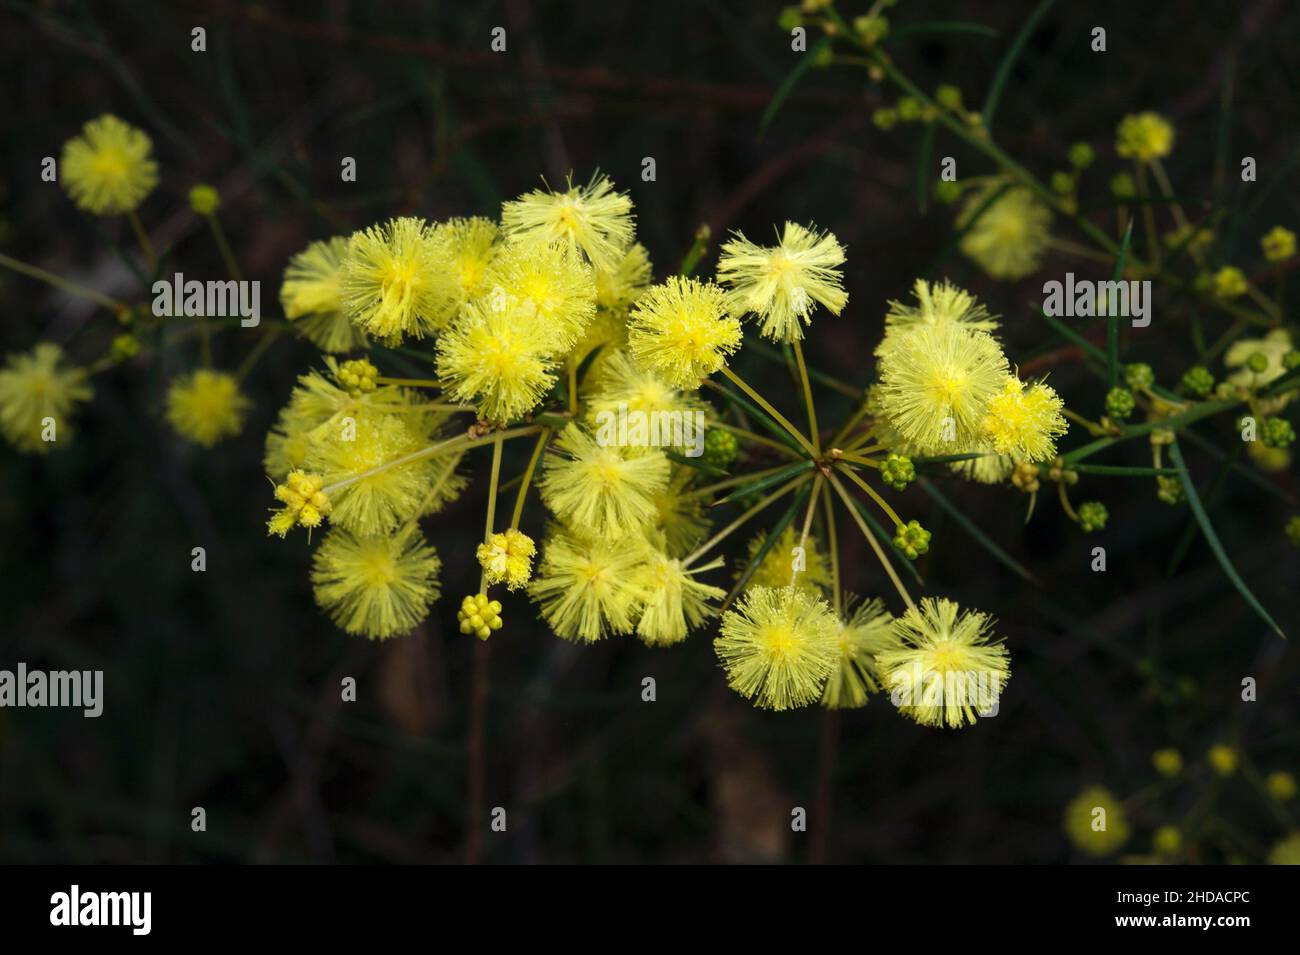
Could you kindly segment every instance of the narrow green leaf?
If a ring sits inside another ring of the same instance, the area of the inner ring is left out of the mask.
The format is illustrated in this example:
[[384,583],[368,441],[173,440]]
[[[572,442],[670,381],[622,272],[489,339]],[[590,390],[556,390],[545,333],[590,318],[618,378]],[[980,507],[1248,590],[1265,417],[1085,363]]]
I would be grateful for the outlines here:
[[976,525],[941,493],[931,482],[924,478],[919,478],[918,483],[927,494],[960,526],[966,531],[999,562],[1028,582],[1038,583],[1034,575],[982,532]]
[[784,102],[794,90],[803,76],[812,66],[820,53],[830,45],[832,37],[824,37],[809,50],[800,55],[798,63],[785,78],[775,92],[772,99],[767,106],[760,121],[759,130],[760,139]]
[[1178,468],[1129,466],[1115,466],[1080,464],[1072,467],[1076,472],[1099,475],[1145,477],[1178,475],[1182,472]]
[[1259,602],[1236,570],[1224,549],[1208,517],[1185,465],[1179,445],[1177,439],[1169,445],[1170,458],[1182,471],[1180,477],[1188,503],[1201,528],[1202,533],[1228,579],[1256,613],[1280,637],[1287,639],[1281,629]]
[[1082,349],[1095,360],[1105,362],[1107,358],[1106,353],[1056,317],[1049,315],[1040,306],[1039,311],[1040,316],[1062,336]]
[[905,25],[891,31],[889,35],[890,40],[916,35],[936,33],[952,33],[973,34],[991,38],[998,36],[998,31],[991,27],[978,23],[959,21],[927,21],[918,23]]
[[720,468],[705,463],[699,458],[688,457],[676,451],[665,449],[665,455],[672,461],[700,471],[711,476],[725,478],[730,476],[730,472]]
[[[1256,469],[1242,464],[1233,456],[1227,455],[1217,445],[1189,429],[1182,432],[1182,436],[1188,438],[1202,450],[1211,455],[1221,462],[1226,462],[1237,475],[1270,494],[1289,506],[1295,507],[1297,502],[1293,496],[1265,477]],[[1239,452],[1243,444],[1238,441],[1233,441]]]
[[[1107,380],[1108,388],[1116,388],[1119,382],[1119,314],[1107,315]],[[1130,219],[1122,241],[1112,274],[1112,281],[1119,281],[1122,277],[1131,241],[1134,220]]]
[[[1199,530],[1199,524],[1194,515],[1187,521],[1184,531],[1175,547],[1166,570],[1166,577],[1173,577],[1196,537]],[[1224,455],[1215,476],[1203,501],[1207,514],[1217,501],[1225,485],[1226,478],[1235,462],[1231,457]],[[1237,442],[1237,457],[1241,454],[1242,442]]]
[[918,149],[916,184],[918,210],[921,215],[926,214],[929,193],[931,153],[935,135],[935,123],[925,123]]
[[731,502],[739,497],[756,493],[776,484],[781,483],[801,472],[813,468],[813,463],[810,459],[796,463],[733,489],[728,492],[727,496],[715,502],[712,506],[717,507]]
[[1008,81],[1013,67],[1021,52],[1038,23],[1054,3],[1054,0],[1043,0],[1036,9],[1032,12],[999,65],[982,109],[982,118],[985,129],[991,129],[994,114],[1003,89]]

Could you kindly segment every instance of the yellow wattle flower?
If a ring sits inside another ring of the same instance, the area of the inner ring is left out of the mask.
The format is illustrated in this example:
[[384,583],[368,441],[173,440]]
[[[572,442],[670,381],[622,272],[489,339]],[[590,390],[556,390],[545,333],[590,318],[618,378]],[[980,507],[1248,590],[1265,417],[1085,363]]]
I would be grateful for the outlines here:
[[540,605],[542,616],[557,635],[566,640],[591,643],[613,634],[631,633],[645,596],[637,572],[648,557],[648,547],[642,539],[634,537],[612,542],[599,537],[575,533],[556,526],[544,541],[542,561],[529,588],[530,595]]
[[409,632],[427,616],[429,607],[439,596],[438,574],[441,566],[437,553],[419,534],[410,531],[392,536],[358,536],[344,529],[334,528],[314,554],[311,577],[316,601],[337,625],[349,633],[373,639],[385,639]]
[[[10,354],[0,374],[0,431],[9,442],[24,452],[45,453],[70,437],[69,417],[76,405],[91,399],[93,392],[84,369],[64,365],[64,354],[59,345],[41,341],[30,352]],[[48,424],[53,424],[52,441],[45,440]]]
[[275,486],[274,497],[284,505],[268,522],[268,532],[283,537],[295,526],[300,525],[310,530],[320,526],[332,508],[331,501],[323,489],[324,482],[319,476],[308,474],[301,470],[294,470],[288,474],[284,483]]
[[608,177],[596,176],[585,186],[574,186],[570,177],[565,191],[533,190],[502,206],[502,229],[511,242],[540,239],[548,243],[558,242],[580,251],[597,271],[611,271],[617,268],[621,258],[633,241],[634,227],[631,199],[624,193],[616,193]]
[[401,217],[354,233],[343,264],[342,295],[344,305],[351,318],[365,331],[390,343],[399,343],[404,336],[420,337],[441,327],[453,305],[455,291],[450,278],[451,263],[446,243],[439,241],[432,227],[419,217]]
[[629,350],[637,363],[674,387],[692,390],[699,387],[701,380],[718,371],[726,364],[727,358],[739,348],[742,336],[739,322],[729,314],[724,291],[715,285],[673,275],[663,283],[647,290],[633,307],[629,322]]
[[557,453],[545,458],[540,486],[542,500],[556,516],[568,525],[612,540],[636,532],[643,532],[654,526],[657,513],[655,496],[666,487],[669,476],[669,460],[662,452],[650,448],[603,446],[575,424],[569,424],[556,440]]
[[894,621],[893,630],[900,646],[877,653],[876,660],[881,680],[899,711],[923,725],[956,728],[976,722],[978,715],[994,709],[1009,678],[1008,654],[1001,642],[992,639],[992,618],[979,611],[962,612],[956,603],[946,599],[925,598]]
[[490,296],[466,305],[459,317],[439,336],[437,347],[437,371],[446,391],[456,401],[474,403],[485,420],[503,424],[518,419],[538,405],[555,382],[551,361],[552,343],[538,326],[535,313],[518,299],[508,299],[501,308]]
[[209,449],[223,439],[237,435],[242,428],[244,418],[252,403],[239,389],[237,380],[231,374],[201,368],[191,374],[177,379],[172,384],[166,397],[166,418],[178,435]]
[[[885,319],[887,337],[894,331],[921,325],[938,325],[957,324],[971,330],[993,333],[999,328],[999,321],[969,293],[947,281],[931,283],[918,278],[913,287],[916,306],[890,299]],[[883,343],[876,350],[877,355],[881,354],[885,347]]]
[[822,695],[827,680],[835,671],[839,661],[838,622],[831,608],[819,597],[786,588],[749,587],[731,610],[723,614],[719,635],[713,646],[728,676],[729,686],[761,708],[783,710],[815,703]]
[[1051,210],[1028,188],[1017,186],[1009,187],[976,218],[976,214],[1005,183],[995,182],[971,194],[956,219],[956,228],[965,230],[959,245],[962,253],[974,261],[993,278],[1011,280],[1022,278],[1037,270],[1050,242]]
[[934,454],[968,453],[982,446],[984,438],[982,427],[990,401],[1002,387],[1008,371],[1008,363],[996,341],[984,332],[970,331],[957,324],[940,325],[919,325],[893,332],[879,362],[880,383],[873,397],[888,425],[907,444],[909,453]]
[[286,316],[305,337],[323,351],[335,353],[346,352],[367,345],[368,339],[364,331],[354,323],[344,307],[342,285],[343,267],[349,248],[349,240],[341,236],[315,242],[292,257],[285,271],[280,293],[280,300]]
[[595,285],[591,269],[578,254],[565,245],[534,241],[509,244],[497,257],[482,282],[489,306],[500,310],[503,306],[501,295],[510,301],[510,308],[527,312],[530,332],[544,342],[541,349],[548,358],[557,356],[572,348],[596,314]]
[[132,212],[158,184],[157,166],[151,157],[151,140],[147,134],[110,114],[106,114],[85,124],[80,135],[65,143],[59,167],[62,186],[78,207],[93,214],[101,216]]
[[841,267],[845,260],[845,251],[833,234],[787,221],[775,247],[763,247],[752,242],[739,232],[723,245],[717,269],[717,280],[731,289],[728,300],[733,314],[753,313],[760,322],[760,333],[769,340],[788,342],[803,338],[803,325],[811,324],[811,313],[818,303],[838,317],[849,299],[842,285]]
[[535,544],[529,536],[511,527],[504,532],[491,534],[487,541],[477,546],[476,556],[487,577],[489,583],[506,583],[509,589],[513,591],[522,587],[530,580],[532,560],[536,552]]
[[1122,848],[1129,838],[1130,831],[1123,805],[1108,789],[1098,786],[1091,786],[1083,791],[1067,805],[1064,818],[1064,826],[1066,834],[1074,845],[1086,854],[1099,857],[1112,854]]
[[1116,154],[1123,158],[1130,158],[1146,163],[1162,158],[1171,152],[1174,140],[1174,128],[1170,122],[1159,114],[1152,111],[1146,111],[1141,113],[1128,115],[1122,118],[1116,129]]
[[1066,433],[1068,426],[1062,414],[1063,402],[1051,387],[1041,382],[1026,386],[1015,374],[1008,374],[1001,392],[990,398],[981,428],[995,451],[1002,455],[1010,455],[1017,461],[1041,462],[1052,458],[1056,455],[1055,438]]
[[879,691],[881,686],[875,658],[880,653],[898,646],[899,642],[893,628],[893,617],[886,609],[882,601],[877,598],[863,602],[857,606],[847,620],[838,621],[837,643],[839,652],[837,669],[828,680],[821,701],[823,706],[833,709],[859,708],[867,703],[869,695]]
[[685,569],[679,560],[654,549],[639,570],[637,583],[645,597],[636,629],[637,636],[648,646],[669,646],[683,641],[691,631],[717,612],[710,602],[720,600],[727,594],[722,589],[696,580],[695,575],[716,568],[720,563]]

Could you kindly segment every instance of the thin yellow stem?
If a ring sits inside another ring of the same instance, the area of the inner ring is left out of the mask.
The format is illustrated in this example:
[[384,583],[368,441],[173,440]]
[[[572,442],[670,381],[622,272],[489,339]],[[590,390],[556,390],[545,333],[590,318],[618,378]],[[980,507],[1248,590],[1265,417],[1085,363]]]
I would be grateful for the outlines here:
[[156,267],[156,258],[152,244],[136,211],[132,209],[128,214],[129,221],[144,255],[150,271]]
[[688,567],[754,516],[776,500],[808,481],[812,476],[811,472],[806,472],[797,476],[758,502],[703,544],[680,562],[683,568]]
[[[492,466],[488,497],[484,537],[482,542],[487,543],[493,532],[494,527],[497,493],[499,482],[503,445],[503,440],[499,431],[494,437]],[[481,574],[479,592],[486,593],[487,587],[486,567]]]
[[[798,546],[802,552],[806,544],[818,500],[825,478],[819,473],[815,478],[813,488],[811,492]],[[798,570],[792,568],[791,587],[794,588],[797,578]]]
[[834,447],[843,442],[852,430],[862,419],[867,413],[867,404],[864,398],[849,418],[848,418],[831,439],[830,446]]
[[403,378],[380,376],[375,379],[378,384],[397,385],[412,387],[432,388],[441,390],[442,386],[441,383],[432,379],[418,378]]
[[834,516],[833,499],[828,492],[822,497],[824,522],[826,526],[827,545],[830,556],[834,607],[837,615],[841,615],[843,611],[843,602],[840,565],[838,550],[837,531]]
[[828,480],[841,498],[845,506],[869,544],[893,585],[909,608],[915,609],[914,602],[899,578],[887,556],[859,513],[847,491],[832,473]]
[[790,465],[780,465],[773,467],[730,478],[689,491],[680,496],[683,498],[705,497],[713,493],[760,478],[767,475],[786,469]]
[[[280,329],[274,326],[269,326],[264,329],[258,341],[245,358],[236,371],[235,375],[236,381],[242,381],[250,372],[262,355],[268,350],[280,333]],[[210,365],[210,352],[204,356]],[[207,340],[205,334],[204,339],[205,345]],[[206,331],[206,323],[203,327]]]
[[325,494],[329,495],[367,478],[386,472],[391,469],[453,451],[460,451],[489,444],[499,439],[503,441],[516,437],[538,433],[540,426],[531,425],[516,428],[479,438],[470,438],[468,434],[458,436],[436,443],[330,485],[322,489]]
[[[813,446],[814,456],[820,456],[820,444],[819,431],[810,381],[800,341],[796,338],[793,343],[793,348],[802,384],[809,422],[809,432]],[[814,488],[814,497],[817,492]]]
[[38,267],[0,253],[0,264],[16,272],[41,281],[68,293],[88,300],[118,312],[126,311],[127,307],[124,303],[94,290],[84,287]]
[[845,465],[841,464],[837,468],[856,483],[886,514],[894,523],[895,528],[904,526],[904,524],[889,504],[857,474]]
[[813,456],[817,456],[817,452],[807,438],[764,398],[747,384],[734,372],[725,365],[722,369],[725,376],[739,387],[771,417],[781,425],[806,450]]
[[534,471],[544,449],[552,434],[551,428],[544,428],[539,436],[528,465],[524,473],[516,499],[510,527],[514,530],[518,528],[526,498]]

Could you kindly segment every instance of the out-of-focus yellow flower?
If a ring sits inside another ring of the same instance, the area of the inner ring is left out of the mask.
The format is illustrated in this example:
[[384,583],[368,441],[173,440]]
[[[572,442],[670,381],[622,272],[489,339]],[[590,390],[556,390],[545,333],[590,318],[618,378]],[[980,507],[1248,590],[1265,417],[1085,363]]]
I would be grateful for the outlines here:
[[1240,759],[1237,750],[1227,745],[1219,744],[1211,747],[1206,755],[1211,767],[1218,775],[1226,777],[1235,774]]
[[1275,263],[1285,261],[1296,255],[1297,245],[1297,237],[1295,233],[1279,225],[1274,227],[1261,238],[1260,242],[1262,251],[1267,261]]
[[207,184],[197,184],[190,189],[188,196],[190,207],[197,214],[203,216],[209,216],[215,213],[220,205],[220,194],[216,188]]
[[1156,770],[1160,775],[1168,778],[1176,776],[1182,771],[1184,765],[1182,755],[1177,749],[1169,748],[1164,748],[1153,752],[1152,761]]
[[1066,834],[1074,845],[1087,854],[1099,857],[1110,855],[1122,848],[1129,838],[1130,831],[1123,806],[1107,788],[1092,785],[1073,799],[1066,807],[1064,823]]
[[1144,163],[1162,158],[1171,152],[1174,141],[1174,126],[1166,119],[1152,110],[1140,113],[1127,115],[1118,124],[1116,132],[1116,153],[1123,158],[1132,158]]
[[1283,771],[1275,771],[1267,776],[1266,785],[1269,793],[1275,798],[1281,801],[1286,801],[1295,797],[1297,790],[1297,783],[1295,778],[1291,773]]
[[966,230],[960,242],[960,250],[994,278],[1012,280],[1022,278],[1037,270],[1050,241],[1051,210],[1027,188],[1017,186],[1006,189],[976,220],[975,215],[1004,184],[993,183],[968,197],[956,221],[957,228]]
[[85,124],[80,135],[65,143],[60,164],[61,180],[65,190],[79,208],[96,215],[112,215],[134,211],[158,183],[157,165],[151,157],[151,140],[147,134],[112,115],[106,114]]
[[354,324],[344,308],[342,293],[342,271],[349,247],[349,240],[340,236],[311,243],[306,249],[293,256],[285,270],[279,297],[287,319],[295,324],[308,340],[324,351],[334,353],[346,352],[367,345],[367,336],[358,324]]
[[230,374],[207,369],[201,369],[175,380],[169,389],[166,401],[166,417],[178,435],[209,449],[223,439],[237,435],[241,430],[244,418],[252,403],[240,391],[236,379]]
[[93,393],[83,369],[65,365],[63,350],[57,345],[42,341],[29,352],[9,355],[0,376],[0,433],[17,448],[25,452],[46,453],[60,441],[66,441],[70,434],[68,419],[76,405],[90,399]]

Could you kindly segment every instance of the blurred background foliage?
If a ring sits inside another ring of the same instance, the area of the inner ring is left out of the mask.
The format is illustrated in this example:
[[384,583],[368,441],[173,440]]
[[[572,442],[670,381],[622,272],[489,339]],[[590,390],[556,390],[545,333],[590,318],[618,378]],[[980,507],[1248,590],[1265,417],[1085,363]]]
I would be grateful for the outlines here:
[[[951,277],[1002,316],[1008,353],[1047,372],[1072,409],[1099,416],[1105,390],[1032,310],[1045,278],[1105,268],[1058,256],[1023,284],[992,283],[952,249],[952,209],[917,202],[919,126],[880,132],[870,115],[896,97],[853,69],[809,70],[760,139],[759,118],[797,59],[774,4],[704,0],[688,4],[529,2],[482,3],[6,2],[0,3],[4,120],[0,127],[0,250],[129,301],[148,301],[105,239],[131,244],[124,219],[90,223],[38,169],[89,118],[112,111],[152,135],[163,182],[140,211],[156,242],[187,275],[221,277],[218,253],[184,197],[196,181],[220,188],[224,229],[271,315],[285,261],[308,243],[394,214],[497,215],[502,198],[599,167],[630,192],[658,276],[675,271],[699,223],[760,238],[788,217],[830,228],[848,248],[848,311],[815,324],[809,361],[836,377],[866,384],[887,298],[905,298],[916,276]],[[487,743],[487,804],[508,809],[509,833],[483,835],[487,862],[785,861],[1080,862],[1061,828],[1065,803],[1088,784],[1102,783],[1124,798],[1133,833],[1123,853],[1147,855],[1156,826],[1187,824],[1190,861],[1259,861],[1297,820],[1250,777],[1297,766],[1297,653],[1259,621],[1226,579],[1183,508],[1158,503],[1150,479],[1084,477],[1080,487],[1111,509],[1106,531],[1085,537],[1046,499],[1026,526],[1019,492],[938,480],[944,494],[1037,579],[1032,585],[988,555],[916,486],[905,502],[934,532],[924,589],[996,614],[1013,656],[1013,676],[999,715],[961,733],[923,729],[896,716],[884,700],[828,721],[819,710],[765,714],[727,690],[705,630],[668,652],[623,639],[579,649],[549,634],[524,598],[511,598],[493,652]],[[453,596],[472,590],[485,480],[440,518],[430,535],[444,559],[444,599],[415,634],[378,645],[343,635],[312,605],[305,540],[265,537],[269,490],[260,465],[264,432],[315,351],[304,342],[278,341],[245,384],[257,407],[242,435],[208,452],[180,443],[159,419],[164,384],[198,360],[192,345],[99,377],[72,444],[40,459],[0,448],[0,666],[104,669],[107,701],[98,721],[64,710],[0,710],[0,860],[7,862],[456,861],[463,857],[469,640],[456,632]],[[995,123],[998,143],[1042,177],[1062,167],[1071,142],[1090,141],[1100,157],[1081,190],[1105,203],[1117,120],[1143,108],[1169,115],[1179,134],[1166,168],[1192,209],[1227,211],[1217,256],[1253,260],[1258,236],[1276,224],[1297,228],[1300,7],[1275,0],[1197,4],[1061,3],[1044,17],[1012,70]],[[1280,531],[1297,502],[1293,471],[1271,478],[1271,494],[1190,443],[1184,449],[1215,526],[1244,577],[1285,631],[1298,633],[1297,558]],[[924,89],[951,82],[977,104],[1034,4],[905,1],[888,12],[893,24],[978,20],[986,33],[917,33],[888,47]],[[0,353],[58,340],[83,364],[103,352],[116,329],[107,312],[8,272],[0,274]],[[1151,330],[1124,343],[1126,361],[1149,361],[1168,384],[1195,360],[1183,304],[1158,292]],[[851,534],[841,532],[850,589],[891,598],[878,567]],[[1240,746],[1244,766],[1227,780],[1212,776],[1203,755],[1216,742]],[[992,172],[986,161],[940,133],[932,156],[956,156],[960,176]],[[235,368],[257,333],[219,335],[217,365]],[[1189,764],[1176,780],[1157,777],[1150,753],[1177,746]],[[780,394],[783,370],[748,354],[741,365]],[[1231,452],[1236,436],[1223,418],[1198,427],[1209,444]],[[1149,464],[1141,441],[1120,448],[1107,463]],[[1258,159],[1259,183],[1237,182],[1242,155]],[[811,833],[790,832],[793,806],[809,808]],[[1239,701],[1244,676],[1259,680],[1259,703]],[[1108,52],[1089,50],[1091,27],[1108,29]],[[1108,549],[1107,573],[1089,570],[1093,545]],[[341,157],[356,157],[358,182],[340,182]],[[207,548],[208,572],[191,573],[191,547]],[[208,29],[207,53],[190,51],[191,27]],[[508,52],[489,51],[492,27],[507,28]],[[339,702],[343,677],[357,678],[358,702]],[[193,806],[207,808],[208,832],[190,832]],[[644,676],[657,679],[658,702],[640,701]],[[657,181],[640,181],[644,156],[656,158]],[[1185,535],[1191,546],[1173,574],[1170,560]],[[1063,447],[1087,442],[1076,426]]]

